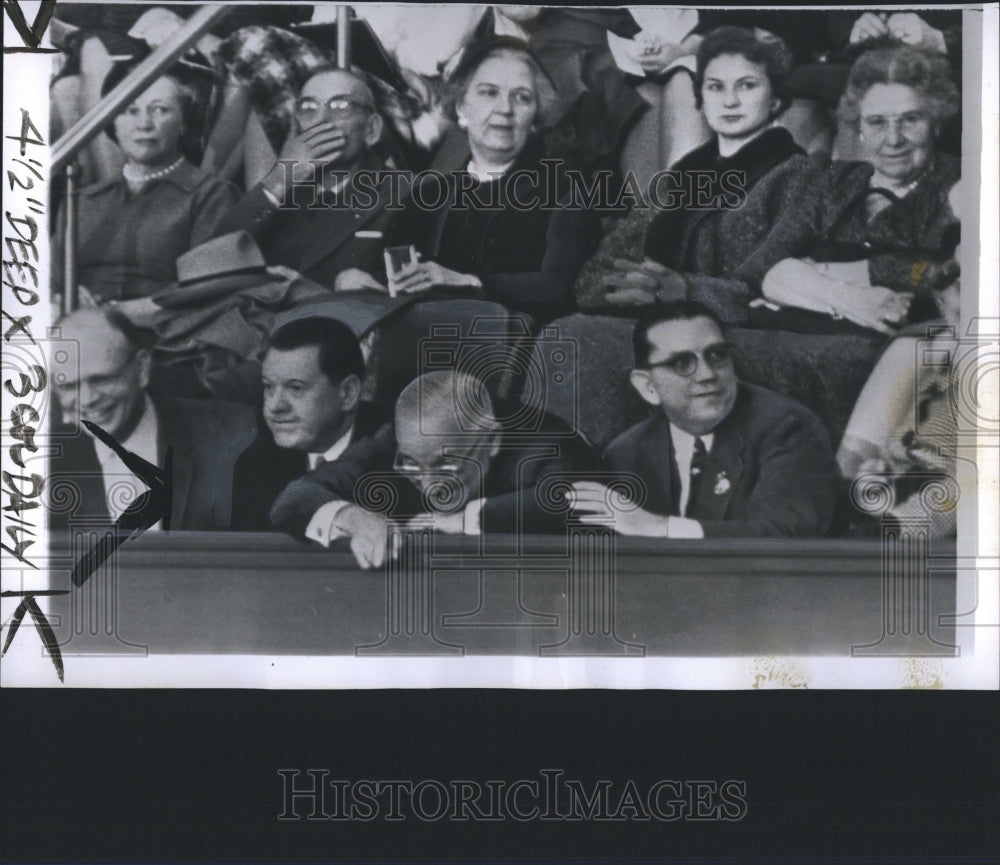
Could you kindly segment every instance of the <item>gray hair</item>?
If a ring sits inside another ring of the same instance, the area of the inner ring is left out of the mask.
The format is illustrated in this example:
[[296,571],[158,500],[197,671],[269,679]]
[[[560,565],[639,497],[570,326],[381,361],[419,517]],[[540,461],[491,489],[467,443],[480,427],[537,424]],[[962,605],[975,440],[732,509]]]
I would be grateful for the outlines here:
[[432,429],[436,432],[490,432],[499,428],[491,398],[486,388],[480,380],[471,374],[455,370],[439,370],[421,375],[408,385],[399,396],[396,406],[396,422],[403,418],[419,420],[421,429]]
[[837,111],[839,121],[855,129],[860,125],[860,103],[871,88],[878,84],[900,84],[910,87],[920,95],[936,127],[956,114],[960,106],[959,91],[952,78],[948,62],[943,56],[910,46],[901,45],[867,51],[858,58],[851,69]]
[[516,60],[525,63],[531,72],[538,106],[534,125],[543,128],[548,127],[558,119],[557,114],[558,97],[554,85],[536,57],[524,43],[512,38],[497,38],[480,50],[468,49],[452,74],[441,86],[440,102],[443,112],[452,120],[457,120],[457,106],[463,99],[474,74],[489,59]]

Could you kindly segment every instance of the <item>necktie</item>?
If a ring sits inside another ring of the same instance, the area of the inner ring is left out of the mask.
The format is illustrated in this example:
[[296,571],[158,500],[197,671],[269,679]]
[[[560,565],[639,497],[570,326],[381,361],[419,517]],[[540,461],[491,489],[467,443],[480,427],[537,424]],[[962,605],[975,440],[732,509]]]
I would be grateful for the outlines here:
[[694,438],[694,450],[691,463],[690,471],[689,492],[684,516],[689,516],[693,510],[698,493],[707,453],[703,440],[699,437]]

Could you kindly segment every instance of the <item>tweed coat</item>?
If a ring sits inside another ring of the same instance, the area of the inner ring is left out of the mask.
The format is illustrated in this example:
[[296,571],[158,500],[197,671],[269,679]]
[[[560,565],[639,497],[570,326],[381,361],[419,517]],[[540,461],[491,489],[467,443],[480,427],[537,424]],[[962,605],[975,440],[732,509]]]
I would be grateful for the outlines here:
[[664,210],[637,208],[611,223],[597,254],[583,268],[576,284],[576,300],[581,309],[599,311],[608,309],[601,283],[616,258],[638,261],[647,256],[684,275],[688,284],[688,297],[705,303],[727,324],[744,324],[749,319],[749,303],[760,295],[761,282],[769,269],[781,259],[804,255],[814,235],[818,200],[814,191],[820,188],[825,171],[820,157],[806,155],[784,128],[771,128],[726,159],[719,155],[717,138],[694,150],[676,164],[676,172],[711,172],[716,177],[735,171],[746,197],[708,209],[699,209],[695,200],[686,201],[680,209]]

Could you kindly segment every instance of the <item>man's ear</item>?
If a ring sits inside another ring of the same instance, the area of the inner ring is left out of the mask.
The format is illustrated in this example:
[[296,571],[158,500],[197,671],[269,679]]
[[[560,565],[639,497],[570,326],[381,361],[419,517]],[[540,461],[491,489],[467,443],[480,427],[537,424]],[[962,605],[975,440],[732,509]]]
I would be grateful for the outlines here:
[[633,369],[630,374],[630,381],[632,385],[644,401],[651,405],[656,406],[660,406],[660,400],[648,371],[640,369]]
[[345,411],[351,411],[356,410],[360,402],[361,388],[361,380],[354,374],[346,376],[340,383],[339,390],[342,402],[342,409]]
[[148,349],[142,348],[135,353],[134,359],[141,388],[145,390],[148,388],[151,376],[151,355]]
[[373,112],[369,115],[365,137],[365,143],[370,148],[376,145],[380,139],[382,135],[384,124],[382,117],[377,112]]

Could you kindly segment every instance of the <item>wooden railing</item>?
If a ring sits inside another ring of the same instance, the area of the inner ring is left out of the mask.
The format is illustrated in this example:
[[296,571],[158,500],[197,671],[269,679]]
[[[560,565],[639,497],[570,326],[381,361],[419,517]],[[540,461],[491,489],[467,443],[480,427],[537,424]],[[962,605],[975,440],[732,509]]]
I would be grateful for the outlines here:
[[[671,656],[907,654],[950,654],[955,638],[956,582],[953,546],[931,547],[909,572],[887,570],[886,550],[880,541],[665,541],[615,537],[602,530],[572,531],[564,538],[501,539],[482,548],[477,538],[413,534],[398,563],[379,571],[360,571],[345,544],[326,550],[279,535],[149,534],[122,546],[112,566],[94,574],[84,586],[50,601],[66,653],[373,655],[540,655]],[[54,538],[52,589],[70,588],[69,571],[89,540],[83,535],[70,550],[65,536]]]

